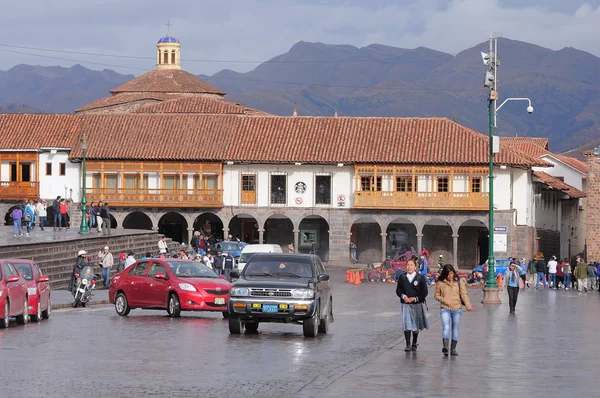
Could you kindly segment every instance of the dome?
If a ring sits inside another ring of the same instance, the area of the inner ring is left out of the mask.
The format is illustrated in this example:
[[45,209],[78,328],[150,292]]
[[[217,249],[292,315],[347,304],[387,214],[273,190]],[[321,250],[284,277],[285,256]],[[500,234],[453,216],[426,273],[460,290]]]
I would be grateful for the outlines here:
[[175,38],[167,34],[167,35],[158,40],[158,44],[163,43],[179,43],[179,41]]

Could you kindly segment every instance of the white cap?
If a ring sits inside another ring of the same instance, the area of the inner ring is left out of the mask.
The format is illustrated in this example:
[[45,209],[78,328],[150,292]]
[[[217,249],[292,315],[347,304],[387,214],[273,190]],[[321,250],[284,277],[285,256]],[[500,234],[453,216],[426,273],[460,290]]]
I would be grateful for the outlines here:
[[110,247],[106,246],[105,245],[104,250],[109,250],[109,248]]
[[84,250],[79,250],[77,254],[79,256],[87,254],[88,253]]

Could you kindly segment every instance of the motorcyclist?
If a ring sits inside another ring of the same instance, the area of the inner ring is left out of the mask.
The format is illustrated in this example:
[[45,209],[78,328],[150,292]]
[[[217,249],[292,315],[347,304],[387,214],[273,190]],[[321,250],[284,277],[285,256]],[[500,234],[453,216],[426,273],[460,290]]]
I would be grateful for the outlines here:
[[79,250],[77,254],[76,262],[75,263],[69,284],[69,289],[74,296],[75,292],[76,280],[75,274],[80,274],[83,268],[88,265],[86,257],[87,253],[85,250]]

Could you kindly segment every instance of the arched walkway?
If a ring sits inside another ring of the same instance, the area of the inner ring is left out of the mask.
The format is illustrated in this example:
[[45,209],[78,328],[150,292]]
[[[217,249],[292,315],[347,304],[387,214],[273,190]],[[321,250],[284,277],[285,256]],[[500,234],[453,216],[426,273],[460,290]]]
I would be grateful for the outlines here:
[[394,258],[405,253],[407,251],[411,251],[411,246],[417,249],[417,229],[415,225],[411,220],[404,218],[396,218],[388,226],[386,232],[386,256],[390,256]]
[[461,268],[470,269],[483,264],[487,260],[489,252],[489,234],[487,226],[481,220],[471,219],[462,223],[458,230],[458,264]]
[[20,205],[15,205],[11,207],[10,207],[7,212],[6,212],[4,217],[5,225],[9,225],[12,226],[13,224],[12,211],[15,209],[20,207]]
[[135,229],[152,230],[153,224],[151,218],[146,214],[140,211],[136,211],[128,214],[124,219],[122,225],[123,229]]
[[190,238],[188,236],[187,227],[188,229],[188,224],[184,216],[178,213],[174,212],[168,212],[161,217],[158,223],[158,229],[159,233],[164,235],[178,242],[188,243]]
[[453,230],[449,223],[443,219],[435,218],[427,221],[424,225],[422,231],[422,248],[426,248],[430,254],[429,263],[432,270],[437,270],[437,265],[440,254],[443,256],[444,263],[455,265],[455,256],[456,252],[453,247]]
[[258,222],[253,216],[246,214],[238,214],[231,219],[228,226],[229,234],[231,237],[224,240],[230,240],[240,239],[240,241],[248,243],[262,243],[263,233],[262,235],[263,230],[259,226]]
[[316,215],[311,215],[302,219],[300,223],[298,233],[294,237],[295,248],[297,253],[309,253],[312,248],[312,241],[315,241],[316,254],[318,254],[322,261],[326,262],[329,261],[329,224],[323,217]]
[[223,229],[224,228],[223,221],[216,215],[212,213],[203,213],[195,218],[193,225],[193,231],[199,231],[206,235],[213,235],[214,239],[226,240],[224,236]]
[[355,243],[357,247],[357,257],[360,263],[368,263],[381,262],[383,257],[382,238],[381,233],[382,233],[380,225],[375,219],[368,217],[363,217],[356,220],[351,227],[351,241]]
[[274,214],[267,218],[264,225],[264,243],[279,244],[284,252],[287,252],[289,243],[294,242],[294,232],[293,234],[294,227],[292,221],[287,216],[280,214]]

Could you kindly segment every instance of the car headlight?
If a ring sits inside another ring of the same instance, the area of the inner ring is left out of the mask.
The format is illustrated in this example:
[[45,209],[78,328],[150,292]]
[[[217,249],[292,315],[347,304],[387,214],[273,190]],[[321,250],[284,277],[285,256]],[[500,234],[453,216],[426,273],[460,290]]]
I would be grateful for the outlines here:
[[29,288],[28,289],[28,295],[36,295],[37,293],[37,288],[35,287],[31,287]]
[[179,283],[179,286],[182,290],[194,292],[198,290],[192,285],[188,283]]
[[248,288],[238,287],[236,288],[232,288],[230,291],[230,296],[235,297],[240,297],[249,296],[250,293]]
[[299,299],[303,299],[314,298],[314,290],[310,289],[295,289],[291,291],[292,297],[293,298]]

